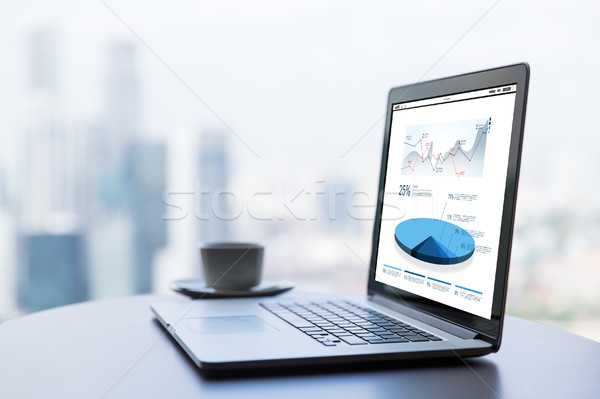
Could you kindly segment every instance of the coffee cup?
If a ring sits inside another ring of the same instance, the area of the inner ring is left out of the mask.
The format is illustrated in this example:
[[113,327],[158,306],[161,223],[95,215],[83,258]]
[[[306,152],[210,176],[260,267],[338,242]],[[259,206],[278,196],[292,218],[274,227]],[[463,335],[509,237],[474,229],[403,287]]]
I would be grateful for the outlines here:
[[205,279],[206,286],[211,288],[225,290],[247,290],[259,284],[261,280],[264,251],[264,247],[256,243],[246,243],[224,242],[222,243],[208,243],[200,246],[200,252],[202,263],[202,267]]

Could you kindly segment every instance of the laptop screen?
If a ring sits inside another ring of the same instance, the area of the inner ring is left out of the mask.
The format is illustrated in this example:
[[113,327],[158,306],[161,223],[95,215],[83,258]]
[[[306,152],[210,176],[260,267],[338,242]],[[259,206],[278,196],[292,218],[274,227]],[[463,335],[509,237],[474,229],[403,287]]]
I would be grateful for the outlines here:
[[517,89],[517,83],[484,89],[392,104],[387,163],[376,263],[375,280],[393,287],[487,319],[491,319],[501,227]]

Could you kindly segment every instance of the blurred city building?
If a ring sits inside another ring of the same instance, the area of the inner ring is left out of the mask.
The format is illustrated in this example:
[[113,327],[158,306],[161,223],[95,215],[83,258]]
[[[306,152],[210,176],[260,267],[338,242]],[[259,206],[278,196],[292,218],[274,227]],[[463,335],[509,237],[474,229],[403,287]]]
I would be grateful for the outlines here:
[[26,311],[35,311],[88,299],[87,270],[85,255],[85,232],[81,230],[81,194],[78,163],[81,158],[74,130],[61,123],[63,116],[60,104],[58,77],[58,37],[54,29],[43,29],[32,32],[27,43],[29,72],[27,86],[29,92],[21,163],[23,174],[19,205],[19,259],[18,282],[20,306]]
[[84,238],[82,233],[74,231],[67,233],[24,233],[21,238],[23,242],[25,265],[20,271],[21,304],[27,312],[32,312],[69,304],[86,300],[88,296],[86,268],[85,270]]
[[108,52],[108,72],[106,86],[105,116],[99,128],[94,130],[88,151],[91,164],[89,177],[90,187],[88,218],[92,293],[94,298],[101,298],[151,292],[152,287],[154,253],[166,243],[165,225],[162,219],[163,209],[162,194],[166,186],[166,158],[164,143],[146,143],[142,134],[139,121],[140,101],[136,47],[129,43],[118,43],[110,46]]
[[135,271],[136,280],[135,292],[140,293],[151,292],[153,285],[153,265],[155,252],[166,245],[166,227],[163,218],[165,206],[162,200],[162,194],[166,187],[166,149],[164,143],[140,143],[133,145],[129,158],[131,163],[130,172],[132,203],[131,213],[135,229],[135,245],[137,256]]
[[229,225],[231,220],[237,218],[232,213],[231,202],[235,202],[235,193],[228,191],[229,168],[226,137],[224,132],[216,130],[208,130],[201,135],[201,142],[198,159],[199,160],[198,173],[199,178],[196,182],[196,216],[199,221],[200,231],[200,241],[205,242],[214,242],[227,240],[229,236]]

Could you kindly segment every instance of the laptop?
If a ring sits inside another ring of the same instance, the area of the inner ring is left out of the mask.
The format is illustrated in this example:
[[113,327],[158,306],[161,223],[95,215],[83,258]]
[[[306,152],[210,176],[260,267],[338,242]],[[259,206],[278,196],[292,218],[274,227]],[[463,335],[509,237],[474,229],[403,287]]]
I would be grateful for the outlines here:
[[281,297],[168,301],[152,304],[151,308],[157,318],[200,369],[213,371],[251,368],[372,362],[408,359],[482,356],[497,351],[500,346],[506,295],[529,76],[527,63],[508,66],[392,88],[388,98],[377,206],[375,216],[367,295],[324,294],[320,295],[289,294]]

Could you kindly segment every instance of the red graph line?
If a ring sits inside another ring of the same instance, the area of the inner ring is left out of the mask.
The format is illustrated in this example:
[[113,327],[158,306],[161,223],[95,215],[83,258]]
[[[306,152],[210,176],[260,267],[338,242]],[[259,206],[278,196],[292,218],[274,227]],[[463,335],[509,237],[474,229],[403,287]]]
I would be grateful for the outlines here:
[[[420,157],[421,161],[422,161],[427,158],[431,158],[439,162],[443,165],[448,158],[449,156],[450,158],[451,156],[456,176],[460,176],[460,173],[457,171],[455,162],[454,160],[455,156],[449,151],[448,157],[445,160],[440,152],[439,157],[437,157],[432,154],[431,156],[425,157],[423,153],[423,155],[417,154],[415,159],[412,168],[410,164],[400,169],[404,169],[409,168],[413,173],[415,170],[417,161]],[[429,150],[429,146],[427,150],[428,152]]]
[[454,156],[452,156],[453,165],[454,167],[455,173],[457,176],[461,176],[460,175],[457,171],[456,169],[456,165],[454,160]]

